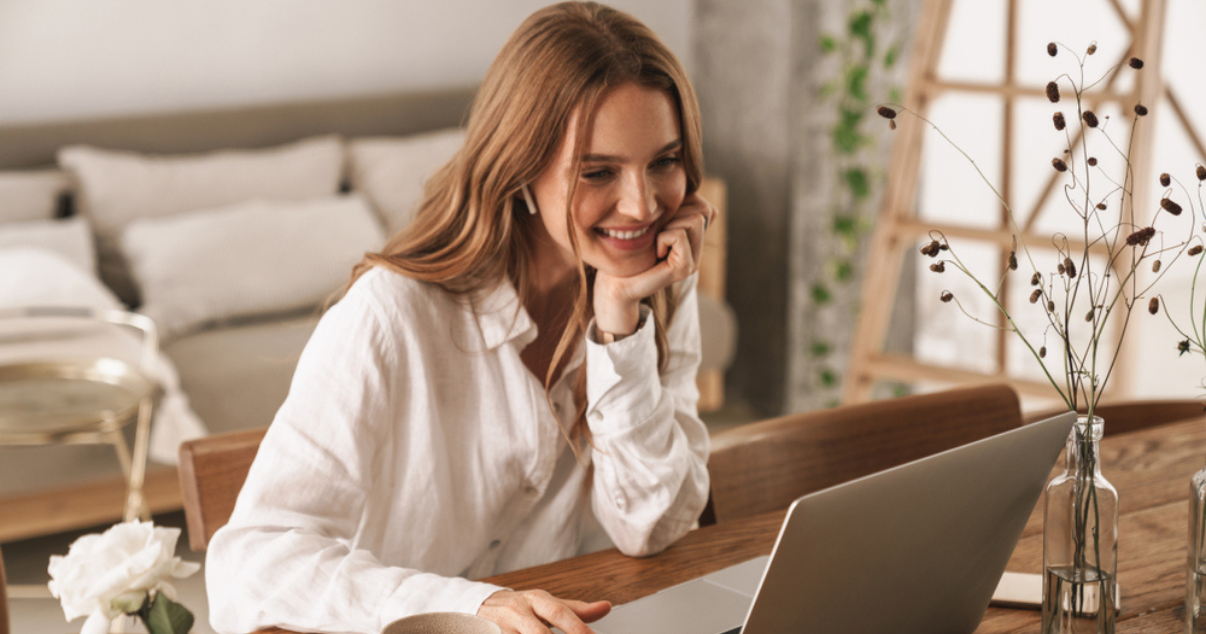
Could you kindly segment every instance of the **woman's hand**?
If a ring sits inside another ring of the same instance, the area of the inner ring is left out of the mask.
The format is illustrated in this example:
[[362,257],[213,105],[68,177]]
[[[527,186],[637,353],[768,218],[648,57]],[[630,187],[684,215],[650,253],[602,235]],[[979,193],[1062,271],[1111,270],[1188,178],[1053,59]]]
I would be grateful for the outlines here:
[[696,192],[686,197],[671,221],[661,228],[656,240],[658,262],[648,270],[630,277],[612,277],[600,271],[596,276],[594,287],[594,304],[597,329],[617,335],[626,335],[634,332],[639,321],[639,301],[663,288],[685,279],[698,270],[706,229],[716,218],[718,213],[715,207]]
[[610,613],[611,605],[607,600],[591,603],[557,598],[542,590],[504,591],[494,593],[484,601],[477,614],[497,624],[505,634],[550,634],[549,626],[555,626],[567,634],[594,634],[585,623],[595,621]]

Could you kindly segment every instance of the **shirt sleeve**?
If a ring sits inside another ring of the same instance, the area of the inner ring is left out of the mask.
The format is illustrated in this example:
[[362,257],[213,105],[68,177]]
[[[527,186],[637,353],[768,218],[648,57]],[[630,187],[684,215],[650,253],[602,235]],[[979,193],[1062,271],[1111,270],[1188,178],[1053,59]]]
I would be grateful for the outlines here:
[[253,464],[230,521],[213,536],[207,552],[206,577],[212,627],[223,634],[240,634],[269,626],[312,632],[380,632],[389,621],[414,613],[437,611],[476,612],[482,602],[499,587],[382,564],[371,551],[353,548],[372,484],[373,466],[392,420],[390,382],[399,352],[386,334],[372,301],[355,294],[355,289],[324,316],[302,355],[287,398],[270,427]]
[[666,367],[659,369],[655,339],[656,325],[649,307],[641,305],[642,327],[634,334],[608,345],[599,344],[593,322],[587,332],[587,423],[594,439],[592,501],[594,513],[620,551],[633,557],[657,553],[692,529],[707,501],[709,483],[707,470],[708,434],[697,413],[698,390],[695,383],[701,352],[696,285],[698,275],[693,275],[680,286],[680,302],[667,332],[669,351]]

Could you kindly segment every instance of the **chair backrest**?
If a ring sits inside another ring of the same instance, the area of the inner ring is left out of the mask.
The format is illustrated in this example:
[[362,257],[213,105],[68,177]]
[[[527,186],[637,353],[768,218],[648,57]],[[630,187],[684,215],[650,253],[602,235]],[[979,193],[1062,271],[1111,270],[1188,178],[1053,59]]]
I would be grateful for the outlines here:
[[[1108,436],[1152,427],[1176,421],[1206,416],[1205,402],[1195,399],[1124,401],[1098,404],[1094,413],[1104,421],[1104,434]],[[1043,419],[1067,411],[1066,409],[1057,409],[1027,416],[1027,423]],[[1084,408],[1080,408],[1080,413],[1085,413]]]
[[10,626],[7,597],[6,592],[7,585],[2,553],[0,553],[0,634],[10,634]]
[[1008,386],[1001,384],[958,389],[944,392],[892,399],[786,416],[729,429],[713,436],[708,466],[712,484],[712,499],[699,522],[729,521],[787,507],[800,496],[1021,426],[1022,418],[1017,394]]
[[239,493],[267,429],[263,428],[219,434],[185,442],[179,448],[179,473],[191,549],[197,551],[204,551],[212,535],[229,520]]

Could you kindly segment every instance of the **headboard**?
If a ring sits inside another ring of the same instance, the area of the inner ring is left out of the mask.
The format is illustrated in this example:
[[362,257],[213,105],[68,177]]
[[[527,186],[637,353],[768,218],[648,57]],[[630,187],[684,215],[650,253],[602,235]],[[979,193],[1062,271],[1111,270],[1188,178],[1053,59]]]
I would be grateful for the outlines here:
[[176,112],[91,120],[0,126],[0,169],[25,169],[54,165],[57,148],[80,143],[106,148],[161,154],[200,152],[228,148],[252,148],[278,145],[310,136],[335,133],[348,137],[374,135],[404,135],[460,125],[466,120],[475,88],[453,88],[439,90],[221,109]]

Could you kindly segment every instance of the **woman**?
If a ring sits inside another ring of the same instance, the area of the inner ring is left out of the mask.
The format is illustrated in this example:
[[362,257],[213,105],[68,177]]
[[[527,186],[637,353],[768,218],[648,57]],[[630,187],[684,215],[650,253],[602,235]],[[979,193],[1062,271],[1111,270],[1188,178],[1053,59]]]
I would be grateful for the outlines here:
[[242,632],[271,625],[306,631],[377,633],[390,620],[420,612],[455,611],[481,614],[509,632],[547,632],[551,624],[570,634],[582,634],[611,607],[470,581],[612,545],[634,557],[659,552],[690,529],[705,504],[707,435],[695,411],[699,339],[694,284],[705,229],[716,211],[695,193],[701,178],[700,120],[694,94],[681,66],[648,29],[627,15],[599,5],[568,3],[539,10],[512,35],[487,74],[471,112],[464,149],[430,181],[415,223],[357,266],[345,296],[324,316],[302,356],[288,397],[270,428],[229,523],[212,538],[207,565],[212,624],[221,632]]

